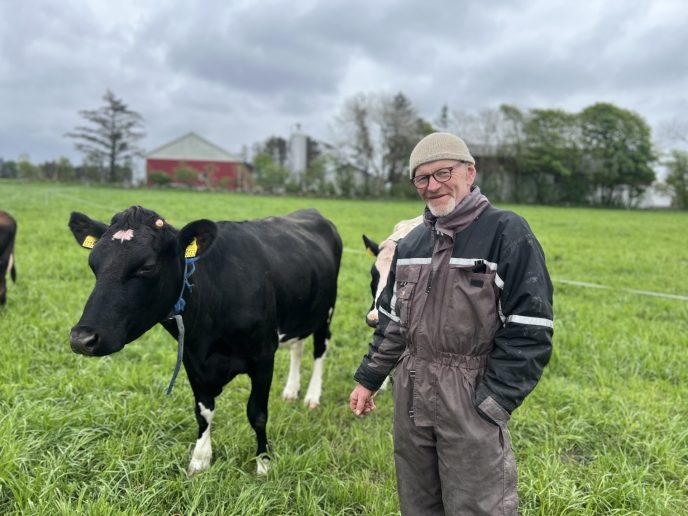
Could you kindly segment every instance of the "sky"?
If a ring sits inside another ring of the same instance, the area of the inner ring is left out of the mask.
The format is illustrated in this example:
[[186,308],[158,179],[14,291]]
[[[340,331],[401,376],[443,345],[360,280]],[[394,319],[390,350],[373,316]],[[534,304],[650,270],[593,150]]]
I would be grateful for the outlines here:
[[175,0],[0,0],[0,158],[15,159],[26,153],[34,164],[66,155],[76,163],[82,161],[71,140],[63,135],[82,123],[78,111],[103,106],[102,97],[108,89],[145,118],[146,137],[139,143],[148,152],[192,131],[234,153],[274,135],[288,138],[298,123],[303,132],[323,141],[331,141],[334,123],[346,100],[357,94],[405,94],[423,118],[436,121],[444,103],[453,111],[475,113],[509,103],[522,109],[553,108],[575,113],[597,102],[609,102],[642,115],[657,137],[668,122],[688,123],[688,4],[683,0],[527,0],[431,0],[417,1],[385,0],[206,0],[198,3]]

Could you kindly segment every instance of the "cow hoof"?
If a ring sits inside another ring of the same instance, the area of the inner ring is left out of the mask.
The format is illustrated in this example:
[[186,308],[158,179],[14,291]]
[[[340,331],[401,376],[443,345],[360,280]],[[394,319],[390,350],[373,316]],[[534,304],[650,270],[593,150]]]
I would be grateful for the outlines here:
[[187,473],[189,477],[207,470],[210,465],[210,461],[205,461],[193,459],[188,466]]
[[262,455],[256,458],[257,462],[257,468],[256,472],[258,476],[266,476],[270,468],[270,457]]
[[282,397],[285,401],[292,402],[298,399],[298,393],[290,392],[292,391],[287,391],[285,390],[282,395]]
[[305,400],[304,398],[304,403],[309,409],[313,410],[318,408],[320,403],[319,404],[319,400],[315,399],[310,399],[306,398]]

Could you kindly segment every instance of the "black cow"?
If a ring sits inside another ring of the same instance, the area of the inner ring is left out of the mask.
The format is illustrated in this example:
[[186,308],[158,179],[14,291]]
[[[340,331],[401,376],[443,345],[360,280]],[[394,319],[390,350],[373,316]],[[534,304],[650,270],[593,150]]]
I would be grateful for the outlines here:
[[9,273],[13,282],[16,282],[16,270],[14,262],[14,245],[17,229],[17,225],[15,219],[8,213],[4,211],[0,211],[0,305],[6,304],[6,275]]
[[[71,214],[69,225],[78,243],[92,248],[88,262],[96,277],[96,283],[79,322],[71,331],[70,340],[73,351],[87,355],[100,356],[115,353],[159,322],[176,338],[184,331],[183,363],[194,394],[199,434],[188,470],[191,474],[208,469],[212,454],[210,431],[216,397],[237,374],[248,373],[252,386],[247,405],[248,418],[257,438],[257,472],[264,475],[268,468],[266,426],[275,352],[279,344],[313,335],[317,370],[322,371],[322,361],[330,335],[329,326],[335,303],[342,242],[333,224],[314,210],[301,210],[286,216],[240,222],[197,220],[177,231],[153,211],[137,206],[115,215],[108,226],[77,212]],[[319,403],[320,385],[319,379],[310,395],[315,404]],[[168,317],[180,311],[183,327]]]

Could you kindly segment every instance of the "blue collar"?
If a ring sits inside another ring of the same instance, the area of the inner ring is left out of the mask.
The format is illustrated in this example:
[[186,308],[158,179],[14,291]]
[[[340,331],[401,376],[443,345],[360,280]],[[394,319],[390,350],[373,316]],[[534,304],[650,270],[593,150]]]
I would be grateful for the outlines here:
[[201,257],[189,257],[185,258],[185,264],[183,281],[181,291],[178,299],[174,306],[170,316],[166,320],[175,319],[178,330],[178,350],[177,359],[174,371],[166,392],[168,396],[171,394],[176,378],[180,370],[183,356],[184,338],[185,330],[183,320],[181,314],[184,311],[186,304],[184,297],[184,293],[187,288],[191,293],[193,286],[189,281],[191,276],[196,271],[196,262]]

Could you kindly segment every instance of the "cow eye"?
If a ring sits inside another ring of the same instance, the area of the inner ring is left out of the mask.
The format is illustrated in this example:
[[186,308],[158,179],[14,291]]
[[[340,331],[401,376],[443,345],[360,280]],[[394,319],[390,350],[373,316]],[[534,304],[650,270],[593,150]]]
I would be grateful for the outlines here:
[[153,263],[147,263],[140,266],[136,271],[135,276],[149,276],[153,274],[157,271],[157,264]]

